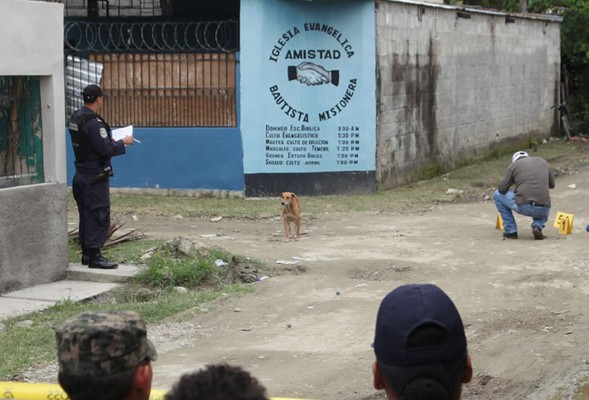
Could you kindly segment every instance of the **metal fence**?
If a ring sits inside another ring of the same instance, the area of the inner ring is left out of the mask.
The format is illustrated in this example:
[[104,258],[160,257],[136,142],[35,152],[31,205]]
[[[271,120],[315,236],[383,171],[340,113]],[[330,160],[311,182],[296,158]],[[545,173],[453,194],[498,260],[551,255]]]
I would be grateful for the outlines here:
[[191,126],[229,127],[237,125],[236,104],[236,54],[238,43],[238,22],[217,21],[213,22],[117,20],[102,22],[74,19],[65,21],[66,71],[66,92],[68,114],[80,106],[80,92],[84,86],[90,83],[100,84],[107,97],[101,113],[112,126],[184,127]]
[[0,188],[42,182],[44,178],[43,171],[42,132],[40,90],[40,81],[39,77],[23,76],[0,76]]

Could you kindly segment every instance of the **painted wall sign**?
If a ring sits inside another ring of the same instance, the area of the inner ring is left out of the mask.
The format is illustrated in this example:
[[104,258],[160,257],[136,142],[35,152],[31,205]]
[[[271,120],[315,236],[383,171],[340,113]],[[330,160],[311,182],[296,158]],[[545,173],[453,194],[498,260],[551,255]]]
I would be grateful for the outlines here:
[[242,2],[241,14],[241,74],[242,78],[241,115],[241,127],[244,150],[244,170],[245,174],[264,173],[322,172],[345,171],[374,171],[376,138],[375,39],[374,4],[373,0],[321,1],[307,2],[291,0],[252,0]]

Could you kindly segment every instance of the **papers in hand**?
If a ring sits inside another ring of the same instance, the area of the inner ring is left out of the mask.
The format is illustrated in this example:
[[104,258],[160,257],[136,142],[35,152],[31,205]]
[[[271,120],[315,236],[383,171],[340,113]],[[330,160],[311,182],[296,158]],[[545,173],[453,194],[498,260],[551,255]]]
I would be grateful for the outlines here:
[[[126,136],[133,136],[133,125],[130,125],[125,127],[114,129],[111,131],[112,137],[114,141],[120,140]],[[133,139],[134,142],[141,143],[140,141],[134,138]]]

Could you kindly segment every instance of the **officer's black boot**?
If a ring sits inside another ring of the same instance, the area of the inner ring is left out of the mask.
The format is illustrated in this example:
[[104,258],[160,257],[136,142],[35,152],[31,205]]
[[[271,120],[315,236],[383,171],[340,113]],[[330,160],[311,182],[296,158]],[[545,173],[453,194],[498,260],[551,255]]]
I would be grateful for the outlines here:
[[118,268],[118,264],[113,262],[108,261],[100,252],[100,250],[89,249],[89,268],[108,269],[114,269]]
[[89,257],[88,252],[85,248],[85,246],[81,245],[82,254],[81,261],[81,265],[88,265],[89,263]]

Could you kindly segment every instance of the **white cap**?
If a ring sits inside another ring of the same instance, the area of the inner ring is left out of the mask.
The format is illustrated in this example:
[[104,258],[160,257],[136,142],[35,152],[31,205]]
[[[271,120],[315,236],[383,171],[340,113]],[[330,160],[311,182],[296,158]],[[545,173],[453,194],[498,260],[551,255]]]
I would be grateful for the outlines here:
[[528,157],[528,153],[524,151],[519,151],[515,153],[514,153],[512,157],[512,163],[516,161],[521,158],[526,157]]

